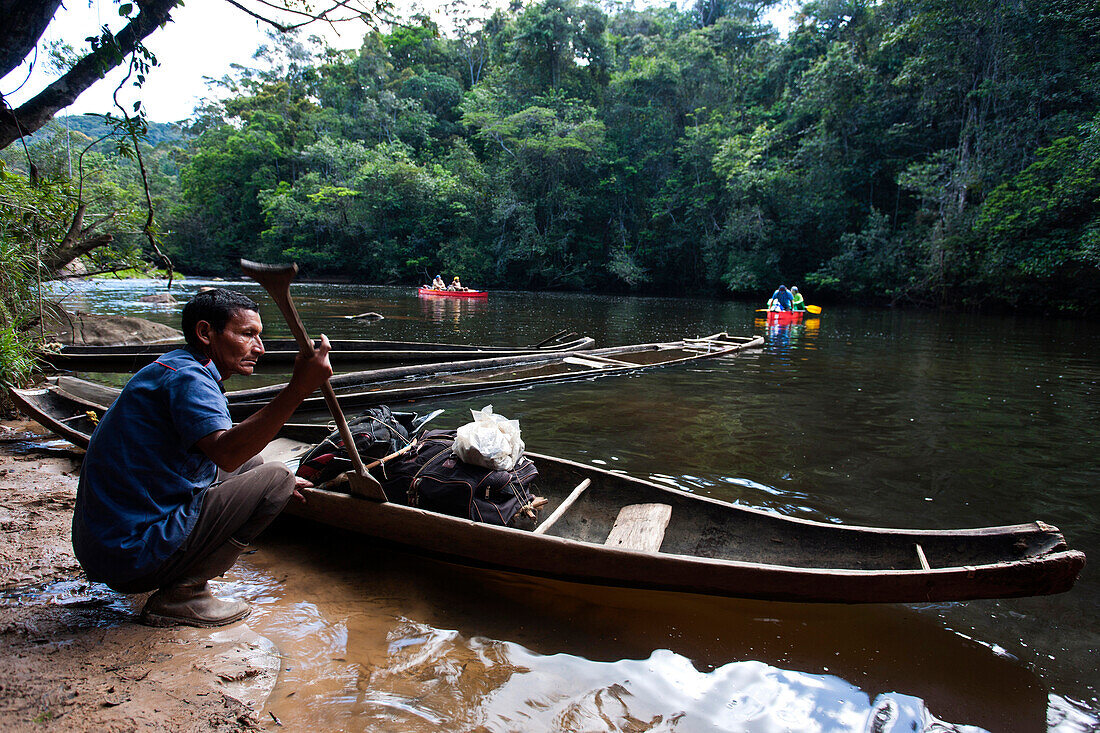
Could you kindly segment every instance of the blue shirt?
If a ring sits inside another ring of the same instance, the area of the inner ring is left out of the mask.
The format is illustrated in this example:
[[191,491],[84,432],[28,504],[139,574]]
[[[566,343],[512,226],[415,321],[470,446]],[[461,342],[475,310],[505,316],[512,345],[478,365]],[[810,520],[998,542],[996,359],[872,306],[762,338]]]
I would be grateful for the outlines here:
[[793,298],[790,291],[777,289],[773,294],[772,299],[777,301],[783,310],[790,310]]
[[230,429],[232,422],[214,363],[183,348],[164,355],[135,374],[102,418],[92,436],[81,471],[72,529],[74,551],[90,580],[122,584],[155,572],[184,542],[197,521],[205,491],[217,478],[217,465],[193,446],[198,440],[216,431]]

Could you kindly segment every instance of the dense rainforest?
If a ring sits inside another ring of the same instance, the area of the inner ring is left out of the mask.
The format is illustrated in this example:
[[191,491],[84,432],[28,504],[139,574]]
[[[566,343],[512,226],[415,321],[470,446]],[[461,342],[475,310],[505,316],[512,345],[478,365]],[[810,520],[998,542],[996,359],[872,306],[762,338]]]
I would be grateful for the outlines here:
[[[180,273],[235,275],[237,258],[298,262],[307,276],[413,286],[440,272],[479,287],[765,298],[779,283],[798,284],[814,301],[1089,312],[1100,292],[1100,5],[1083,0],[821,0],[803,3],[786,38],[762,19],[769,1],[701,0],[691,7],[612,8],[571,0],[538,0],[480,17],[458,2],[445,29],[421,15],[365,36],[357,51],[337,51],[293,35],[274,36],[250,68],[237,68],[219,83],[222,96],[176,128],[157,129],[140,144],[163,250]],[[33,194],[23,175],[28,157],[51,187],[94,190],[89,205],[114,244],[87,256],[91,270],[124,253],[134,260],[152,255],[140,233],[146,199],[132,158],[76,133],[72,119],[54,121],[27,144],[4,149],[0,204]]]

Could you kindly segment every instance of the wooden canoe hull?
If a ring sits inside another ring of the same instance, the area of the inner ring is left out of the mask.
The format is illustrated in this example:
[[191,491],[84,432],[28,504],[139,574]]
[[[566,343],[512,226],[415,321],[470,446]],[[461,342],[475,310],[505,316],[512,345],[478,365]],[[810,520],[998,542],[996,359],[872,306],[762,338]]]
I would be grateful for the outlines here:
[[[534,491],[549,498],[546,517],[583,478],[591,481],[584,502],[570,509],[573,520],[558,524],[546,534],[482,524],[390,503],[381,504],[328,491],[308,490],[306,503],[287,506],[292,514],[454,562],[575,582],[780,601],[856,603],[953,601],[1059,593],[1071,588],[1084,564],[1084,554],[1069,550],[1057,529],[1039,522],[1009,527],[931,531],[849,527],[793,518],[713,500],[563,459],[528,452],[541,473]],[[636,552],[603,545],[618,507],[633,502],[658,501],[672,505],[672,519],[659,552]],[[973,559],[975,564],[923,568],[915,547],[926,547],[933,565],[940,555]],[[709,545],[712,558],[680,552]]]
[[67,394],[54,387],[39,389],[9,389],[9,395],[15,405],[26,415],[80,448],[87,448],[90,437],[99,419],[109,406]]
[[1053,553],[1036,562],[1007,562],[980,568],[959,567],[931,570],[864,571],[845,569],[813,569],[711,559],[663,553],[645,553],[609,548],[603,545],[482,524],[393,504],[379,504],[331,492],[307,490],[307,503],[288,505],[288,513],[331,526],[338,527],[453,562],[574,582],[789,602],[852,603],[915,603],[1053,594],[1070,590],[1084,563],[1084,554],[1073,551]]
[[[1051,594],[1070,590],[1084,564],[1085,554],[1068,549],[1060,530],[1042,522],[1003,527],[954,530],[913,530],[845,526],[790,517],[707,498],[564,459],[529,452],[540,472],[533,491],[547,498],[542,524],[534,532],[476,523],[415,508],[316,489],[306,490],[308,502],[288,504],[288,513],[453,562],[575,582],[781,601],[855,603],[918,603]],[[29,415],[85,448],[92,426],[85,414],[90,403],[71,400],[61,389],[13,390],[13,397]],[[622,507],[655,501],[669,508],[671,518],[653,553],[604,545]],[[298,458],[329,431],[322,425],[288,425],[282,436],[265,449],[265,457],[295,466]]]
[[[438,396],[487,391],[502,391],[539,384],[625,374],[707,358],[735,354],[743,350],[763,346],[762,337],[731,337],[724,333],[700,338],[666,343],[642,344],[577,352],[556,352],[398,367],[340,374],[330,380],[343,406],[352,408],[409,401]],[[284,384],[227,392],[231,416],[241,420],[258,410],[283,389]],[[58,386],[72,396],[95,403],[109,405],[121,390],[70,376],[56,377]],[[296,414],[315,414],[327,411],[323,398],[316,393],[301,404]]]
[[[649,369],[686,363],[700,359],[731,355],[763,345],[763,337],[734,337],[721,333],[695,339],[588,350],[581,353],[562,352],[444,363],[347,373],[334,376],[330,381],[342,404],[353,408],[457,394],[490,391],[502,391],[539,384],[627,374]],[[237,420],[246,417],[269,402],[285,385],[227,392],[231,415]],[[302,402],[298,413],[317,413],[327,410],[322,397],[315,395]]]
[[[387,341],[333,340],[330,359],[334,365],[376,366],[420,364],[591,349],[595,342],[590,337],[582,337],[544,347],[531,346],[523,347],[491,346]],[[133,372],[152,362],[161,355],[184,344],[182,343],[115,346],[67,346],[57,352],[43,351],[37,355],[56,369],[78,371],[105,372]],[[292,364],[299,350],[293,340],[265,339],[265,354],[261,357],[259,366],[285,368]]]

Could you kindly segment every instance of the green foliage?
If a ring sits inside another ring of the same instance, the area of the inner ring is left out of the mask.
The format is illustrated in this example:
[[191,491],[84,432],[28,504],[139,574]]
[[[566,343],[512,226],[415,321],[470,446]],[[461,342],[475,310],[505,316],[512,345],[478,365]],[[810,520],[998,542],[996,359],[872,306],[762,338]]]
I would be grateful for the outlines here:
[[38,247],[41,241],[57,234],[56,217],[66,213],[67,205],[62,189],[55,185],[32,186],[23,176],[9,172],[0,163],[0,389],[23,386],[35,367],[33,352],[37,342],[30,329],[38,314],[37,286],[41,272]]
[[35,344],[31,338],[10,326],[2,326],[0,330],[0,389],[19,388],[24,386],[37,366],[33,351]]
[[[452,36],[424,17],[366,36],[357,52],[331,52],[285,37],[261,51],[261,68],[241,69],[224,83],[234,92],[197,119],[184,151],[175,155],[181,189],[167,222],[173,257],[187,271],[231,273],[240,255],[297,260],[312,273],[380,282],[419,283],[426,270],[455,271],[473,285],[760,296],[781,281],[803,282],[836,299],[933,305],[1092,307],[1100,236],[1096,207],[1100,49],[1100,9],[1078,0],[1003,2],[928,0],[825,0],[803,3],[798,25],[785,40],[760,20],[768,2],[702,0],[681,11],[676,5],[608,11],[582,0],[537,0],[478,20],[459,2]],[[163,159],[164,182],[172,182],[176,170]]]
[[983,237],[988,261],[1003,283],[1002,287],[1031,294],[1038,284],[1042,290],[1054,290],[1065,297],[1059,305],[1064,308],[1098,294],[1097,273],[1100,268],[1100,250],[1097,245],[1100,228],[1100,117],[1099,113],[1091,122],[1081,126],[1078,135],[1061,138],[1039,150],[1036,161],[991,192],[976,222],[977,233]]
[[910,249],[902,235],[892,230],[888,217],[881,212],[873,211],[868,217],[865,225],[860,232],[844,234],[841,238],[840,251],[819,270],[805,276],[806,283],[827,292],[852,296],[871,302],[887,299],[893,304],[909,300],[921,291],[914,279],[920,271],[918,253]]
[[605,37],[606,17],[596,5],[569,0],[545,0],[526,6],[515,19],[505,51],[509,63],[503,74],[512,90],[520,95],[541,94],[559,90],[576,97],[588,99],[594,97],[607,80],[608,51]]
[[422,277],[419,271],[427,262],[481,276],[486,266],[485,257],[469,251],[477,203],[475,190],[458,174],[439,164],[419,165],[410,155],[409,149],[399,144],[369,148],[359,143],[324,138],[305,150],[305,164],[311,169],[292,184],[285,182],[260,195],[267,226],[262,234],[263,256],[280,260],[296,259],[311,271],[344,273],[377,282],[406,282]]
[[23,177],[9,173],[0,166],[0,329],[21,330],[25,328],[30,317],[25,304],[32,302],[39,260],[35,244],[38,238],[58,233],[50,225],[54,218],[65,210],[64,201],[58,199],[55,192],[31,187]]
[[[85,272],[105,272],[140,266],[148,259],[139,236],[146,213],[143,185],[132,159],[115,151],[110,154],[89,151],[92,141],[79,132],[69,132],[54,121],[42,136],[25,150],[8,148],[0,154],[0,384],[11,386],[25,381],[35,367],[32,351],[37,344],[37,327],[43,312],[57,307],[41,301],[39,284],[54,277],[76,259]],[[168,182],[166,152],[147,149],[153,197],[162,203],[175,186]]]
[[[135,267],[116,270],[93,277],[92,279],[167,279],[168,275],[168,270],[149,267],[143,267],[139,268]],[[175,279],[186,279],[174,274]]]

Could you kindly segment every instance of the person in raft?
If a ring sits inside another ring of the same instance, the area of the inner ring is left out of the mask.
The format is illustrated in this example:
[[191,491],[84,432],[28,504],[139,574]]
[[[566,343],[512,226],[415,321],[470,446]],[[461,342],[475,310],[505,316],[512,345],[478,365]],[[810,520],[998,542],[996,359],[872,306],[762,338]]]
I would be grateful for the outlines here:
[[446,285],[440,274],[437,274],[433,280],[430,289],[437,290],[446,290]]
[[451,285],[447,289],[451,291],[464,291],[469,290],[461,284],[459,276],[456,275],[453,279]]
[[90,580],[104,583],[123,594],[154,592],[144,605],[141,622],[151,625],[221,626],[244,618],[251,609],[245,601],[215,599],[206,582],[228,571],[245,548],[279,514],[292,496],[303,499],[298,489],[312,484],[296,477],[281,462],[264,463],[258,452],[272,439],[302,401],[332,375],[329,340],[323,335],[314,358],[297,357],[289,383],[270,403],[235,427],[230,417],[222,381],[236,374],[250,375],[264,350],[257,304],[240,293],[217,289],[197,294],[183,308],[182,325],[187,345],[169,352],[134,374],[94,431],[81,470],[72,526],[73,551]]
[[780,285],[768,301],[768,306],[769,310],[778,311],[787,311],[791,310],[792,302],[792,296],[790,291],[788,291],[785,285]]
[[797,311],[805,311],[806,309],[803,295],[798,290],[797,286],[793,286],[790,290],[792,298],[792,310]]

